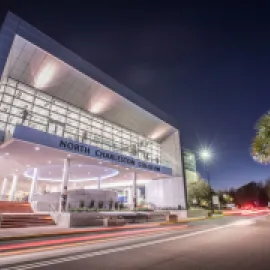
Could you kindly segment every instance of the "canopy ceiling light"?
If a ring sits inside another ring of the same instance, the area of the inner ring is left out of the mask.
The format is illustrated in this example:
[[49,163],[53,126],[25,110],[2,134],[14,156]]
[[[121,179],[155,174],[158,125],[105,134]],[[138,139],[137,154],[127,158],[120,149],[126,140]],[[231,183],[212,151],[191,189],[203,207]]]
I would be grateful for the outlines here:
[[[91,165],[81,165],[80,167],[77,165],[71,165],[69,171],[69,182],[81,182],[92,181],[100,179],[105,179],[113,177],[119,174],[119,171],[111,168],[107,168],[103,166]],[[62,182],[63,165],[46,165],[38,167],[38,180],[41,181]],[[24,172],[24,176],[28,178],[32,179],[34,174],[34,167],[30,167]]]

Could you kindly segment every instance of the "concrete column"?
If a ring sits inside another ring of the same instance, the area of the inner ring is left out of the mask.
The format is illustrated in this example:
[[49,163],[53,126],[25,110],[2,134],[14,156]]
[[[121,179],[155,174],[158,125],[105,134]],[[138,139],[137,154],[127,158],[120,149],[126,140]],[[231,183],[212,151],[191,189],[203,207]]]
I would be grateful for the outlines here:
[[67,198],[68,180],[69,176],[70,160],[65,158],[64,163],[62,178],[61,189],[61,193],[59,207],[59,212],[65,212],[66,208]]
[[133,210],[136,210],[137,204],[137,184],[136,186],[137,179],[137,175],[135,172],[133,175],[133,187],[132,191],[133,195]]
[[7,178],[4,178],[2,185],[0,197],[0,200],[3,200],[6,192],[7,180]]
[[136,201],[137,199],[137,204],[140,204],[141,200],[141,192],[140,188],[137,188],[137,194],[136,194],[137,196]]
[[127,203],[130,205],[132,205],[133,201],[132,191],[132,187],[129,187],[125,189],[125,196],[127,196]]
[[77,183],[75,181],[72,186],[73,189],[75,190],[77,187]]
[[15,198],[15,194],[18,180],[18,176],[17,175],[13,175],[13,179],[11,188],[10,192],[9,201],[13,201]]
[[97,189],[100,190],[101,188],[101,177],[98,178],[98,182]]
[[36,191],[36,187],[37,181],[38,172],[37,168],[34,168],[33,176],[31,185],[30,190],[28,197],[28,202],[30,202],[31,203],[33,196]]

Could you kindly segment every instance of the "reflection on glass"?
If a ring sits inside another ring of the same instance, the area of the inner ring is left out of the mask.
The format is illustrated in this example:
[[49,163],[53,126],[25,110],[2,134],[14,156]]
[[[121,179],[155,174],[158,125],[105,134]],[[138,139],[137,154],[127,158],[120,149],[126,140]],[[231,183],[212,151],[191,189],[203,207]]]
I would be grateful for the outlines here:
[[42,92],[10,79],[7,86],[2,79],[0,87],[0,129],[7,127],[10,132],[13,132],[15,124],[21,124],[56,135],[89,144],[101,147],[105,149],[110,150],[147,161],[159,164],[161,159],[160,144],[143,137],[133,132],[102,119],[92,115],[88,112],[78,108],[61,100],[52,97]]

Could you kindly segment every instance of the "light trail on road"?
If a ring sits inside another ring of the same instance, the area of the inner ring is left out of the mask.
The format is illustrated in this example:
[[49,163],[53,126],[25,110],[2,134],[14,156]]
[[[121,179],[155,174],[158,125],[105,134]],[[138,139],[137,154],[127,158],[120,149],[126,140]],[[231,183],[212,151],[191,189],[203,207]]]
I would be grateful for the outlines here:
[[58,245],[48,246],[37,248],[24,249],[20,249],[15,251],[9,251],[1,253],[0,256],[10,256],[21,255],[29,253],[41,252],[48,251],[56,249],[70,248],[73,247],[85,246],[91,244],[98,244],[106,242],[107,243],[111,241],[117,241],[121,240],[130,239],[137,237],[146,236],[156,235],[156,231],[151,231],[153,232],[144,233],[144,232],[133,235],[123,236],[113,238],[109,238],[91,241],[87,241],[75,243],[66,244]]
[[85,241],[112,238],[124,236],[130,236],[142,234],[152,233],[166,231],[175,230],[179,230],[189,227],[186,225],[180,225],[182,226],[176,225],[178,226],[173,226],[158,228],[147,229],[141,230],[136,230],[120,232],[115,233],[101,234],[88,236],[74,237],[67,238],[61,239],[54,239],[24,243],[12,244],[0,246],[0,252],[5,251],[17,249],[33,248],[37,247],[55,245],[72,243]]

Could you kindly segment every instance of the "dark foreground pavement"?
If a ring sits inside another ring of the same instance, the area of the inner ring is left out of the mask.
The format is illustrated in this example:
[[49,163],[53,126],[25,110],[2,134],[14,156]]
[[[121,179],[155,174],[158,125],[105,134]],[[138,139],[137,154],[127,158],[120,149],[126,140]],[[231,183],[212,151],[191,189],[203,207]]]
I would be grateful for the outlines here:
[[248,222],[241,220],[236,224],[233,225],[228,222],[216,221],[215,226],[208,223],[201,223],[202,226],[191,228],[180,233],[167,234],[157,238],[146,237],[138,241],[131,241],[123,243],[117,242],[111,243],[109,247],[96,250],[91,250],[78,254],[71,254],[54,259],[41,260],[38,262],[29,262],[11,267],[3,267],[0,269],[36,269],[47,270],[56,269],[58,270],[89,269],[183,269],[193,270],[204,269],[220,269],[270,269],[270,218],[258,220],[254,223]]

